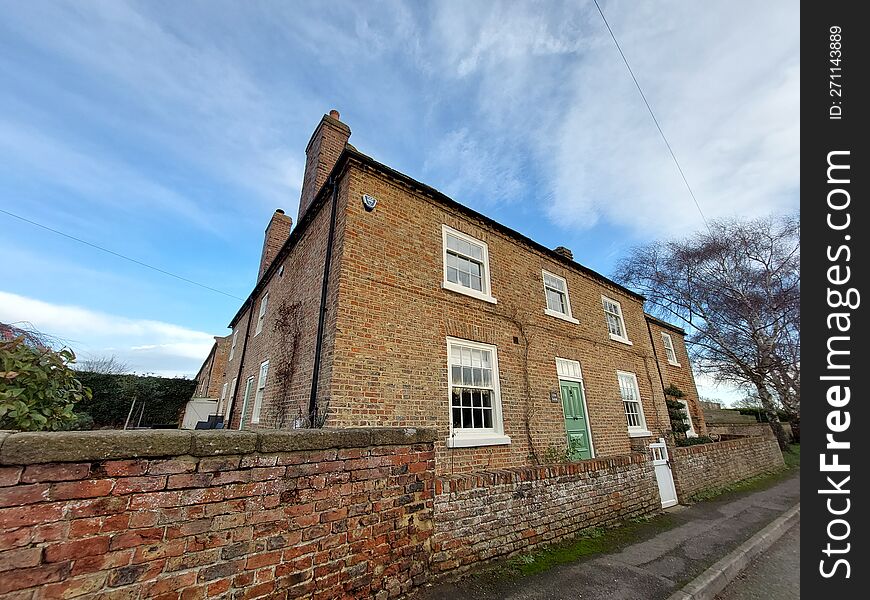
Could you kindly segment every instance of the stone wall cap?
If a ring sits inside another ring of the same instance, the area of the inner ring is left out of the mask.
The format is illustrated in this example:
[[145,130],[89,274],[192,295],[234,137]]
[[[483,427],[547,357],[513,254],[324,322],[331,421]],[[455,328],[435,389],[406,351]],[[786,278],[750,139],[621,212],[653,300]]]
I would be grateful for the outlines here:
[[10,435],[3,440],[0,449],[0,464],[28,464],[54,462],[75,462],[178,455],[190,454],[192,431],[184,430],[162,430],[102,431],[43,432],[21,432]]
[[117,430],[54,432],[0,432],[0,465],[20,465],[59,462],[80,462],[135,458],[182,456],[211,456],[282,452],[374,446],[424,444],[435,442],[436,430],[428,428],[388,428],[314,429],[240,431],[218,430]]

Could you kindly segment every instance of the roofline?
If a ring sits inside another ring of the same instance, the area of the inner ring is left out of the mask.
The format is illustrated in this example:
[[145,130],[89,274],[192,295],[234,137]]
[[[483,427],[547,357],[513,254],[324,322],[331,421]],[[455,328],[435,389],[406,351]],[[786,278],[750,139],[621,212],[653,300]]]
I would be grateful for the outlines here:
[[347,150],[344,150],[321,188],[297,224],[292,229],[287,239],[275,255],[271,262],[235,315],[227,326],[232,329],[243,315],[254,299],[270,280],[282,259],[296,244],[325,203],[326,193],[330,181],[343,175],[342,171],[349,155]]
[[415,188],[442,203],[467,215],[480,220],[504,234],[526,244],[543,253],[552,259],[579,270],[585,274],[614,287],[626,294],[644,301],[644,296],[619,284],[594,270],[566,257],[495,220],[456,201],[434,188],[416,180],[354,149],[345,149],[342,156],[346,154],[374,168]]
[[[619,284],[594,270],[566,257],[497,221],[454,200],[441,192],[362,153],[347,143],[330,174],[301,219],[291,231],[290,235],[273,259],[271,263],[231,321],[228,327],[232,328],[241,317],[256,296],[268,282],[280,261],[298,241],[325,202],[326,192],[330,181],[343,175],[342,171],[349,159],[354,159],[429,196],[435,200],[469,216],[482,221],[494,229],[537,250],[553,260],[583,273],[643,302],[644,296]],[[671,329],[676,326],[667,324]]]
[[686,331],[678,326],[658,318],[650,314],[645,312],[644,315],[647,320],[655,323],[663,327],[678,333],[683,336],[686,336]]

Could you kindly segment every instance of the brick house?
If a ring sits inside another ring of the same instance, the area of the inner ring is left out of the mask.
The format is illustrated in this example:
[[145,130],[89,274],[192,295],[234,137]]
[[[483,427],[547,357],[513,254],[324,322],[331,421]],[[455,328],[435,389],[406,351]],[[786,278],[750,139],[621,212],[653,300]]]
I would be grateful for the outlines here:
[[694,432],[706,430],[681,329],[644,314],[644,298],[575,261],[567,248],[549,249],[360,152],[348,143],[351,131],[335,111],[323,117],[309,141],[297,225],[279,209],[267,226],[257,284],[232,320],[224,368],[218,368],[218,351],[211,354],[211,373],[226,372],[216,388],[208,384],[209,393],[226,389],[216,409],[232,429],[296,427],[313,420],[331,427],[376,426],[424,426],[437,428],[436,459],[440,473],[526,465],[570,454],[576,458],[614,456],[639,448],[670,431],[663,388],[672,382],[684,391]]
[[226,381],[226,371],[231,340],[231,336],[215,336],[215,341],[206,359],[195,376],[197,384],[194,393],[194,398],[211,398],[216,399],[222,396],[226,397],[228,391],[223,389],[223,385]]

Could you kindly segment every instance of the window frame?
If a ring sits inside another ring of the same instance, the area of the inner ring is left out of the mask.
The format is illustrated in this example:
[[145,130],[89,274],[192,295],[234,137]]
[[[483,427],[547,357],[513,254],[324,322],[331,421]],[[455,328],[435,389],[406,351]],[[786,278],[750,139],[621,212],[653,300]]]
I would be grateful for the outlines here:
[[255,376],[252,375],[247,378],[245,384],[245,390],[243,398],[243,402],[239,425],[237,430],[242,430],[244,426],[245,421],[245,417],[250,396],[250,393],[254,383]]
[[689,429],[686,433],[687,437],[699,437],[694,427],[694,425],[689,408],[688,400],[684,399],[676,399],[683,405],[686,415],[686,419],[685,423],[689,424]]
[[[545,306],[544,313],[550,316],[564,320],[575,324],[579,324],[579,320],[573,317],[568,286],[566,278],[562,277],[542,268],[542,281],[545,299]],[[552,289],[558,293],[563,293],[564,295],[567,313],[563,313],[549,308],[549,300],[547,296],[547,290]],[[561,281],[564,286],[564,292],[548,286],[545,279],[548,276]]]
[[[671,335],[665,332],[661,332],[664,347],[668,363],[673,366],[680,367],[681,365],[676,356],[675,346]],[[670,357],[673,356],[673,359]]]
[[[626,421],[629,437],[651,437],[652,433],[648,429],[643,406],[642,398],[640,392],[636,374],[632,372],[617,370],[617,382],[620,400],[623,404],[623,411]],[[640,421],[639,425],[633,426],[628,423],[628,414],[625,409],[625,403],[628,401],[623,397],[621,379],[628,376],[632,384],[635,393],[637,397],[636,403],[638,407],[638,417]]]
[[224,404],[222,411],[219,411],[219,416],[226,417],[230,413],[237,384],[237,377],[234,377],[231,383],[229,393]]
[[231,347],[229,352],[228,361],[229,362],[233,360],[237,342],[238,330],[234,328],[232,338]]
[[252,409],[250,424],[259,424],[260,420],[263,402],[268,375],[269,365],[269,360],[267,359],[260,364],[259,371]]
[[[634,345],[628,338],[626,323],[620,302],[610,297],[601,294],[603,312],[605,312],[605,323],[610,339],[627,345]],[[607,306],[606,305],[608,302],[616,306],[618,313],[616,316],[618,316],[622,331],[622,335],[617,335],[611,332],[607,316],[616,314],[607,310]]]
[[[449,433],[446,444],[448,448],[476,447],[480,446],[507,445],[511,443],[511,438],[504,434],[504,423],[502,410],[498,364],[497,347],[493,345],[449,336],[446,338],[447,398],[447,414]],[[454,428],[452,414],[452,402],[453,382],[450,358],[453,346],[459,346],[489,351],[492,357],[492,428],[480,429]]]
[[255,331],[255,336],[259,335],[262,331],[265,320],[268,304],[269,294],[270,293],[266,292],[261,299],[257,323]]
[[[494,304],[498,302],[492,295],[489,253],[487,244],[481,240],[442,224],[442,277],[441,288],[465,295]],[[451,235],[476,246],[482,249],[481,267],[483,272],[481,279],[483,290],[479,291],[448,280],[447,274],[448,270],[447,259],[448,252],[447,241],[448,235]]]
[[227,395],[229,382],[224,382],[221,388],[221,392],[218,403],[217,408],[217,412],[220,412],[224,404]]

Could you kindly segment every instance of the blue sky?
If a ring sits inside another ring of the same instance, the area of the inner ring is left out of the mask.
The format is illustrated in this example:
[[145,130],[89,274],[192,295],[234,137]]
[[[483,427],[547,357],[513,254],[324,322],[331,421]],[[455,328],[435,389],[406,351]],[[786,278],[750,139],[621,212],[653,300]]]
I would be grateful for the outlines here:
[[[335,107],[353,130],[352,143],[362,151],[549,246],[568,245],[579,261],[607,275],[631,245],[694,231],[702,222],[592,2],[122,2],[0,2],[0,207],[242,298],[254,283],[264,227],[275,207],[296,216],[306,141],[322,114]],[[757,215],[797,209],[799,193],[799,10],[796,2],[610,1],[601,4],[708,218]],[[0,321],[26,321],[67,341],[83,355],[115,354],[139,372],[193,374],[208,350],[212,335],[222,335],[240,302],[147,270],[0,214],[4,274],[0,282]]]

